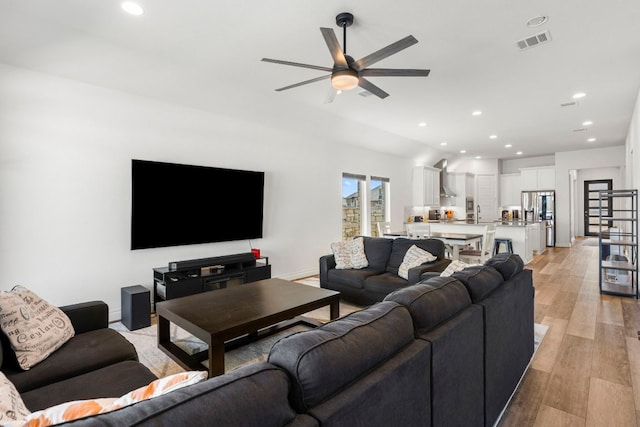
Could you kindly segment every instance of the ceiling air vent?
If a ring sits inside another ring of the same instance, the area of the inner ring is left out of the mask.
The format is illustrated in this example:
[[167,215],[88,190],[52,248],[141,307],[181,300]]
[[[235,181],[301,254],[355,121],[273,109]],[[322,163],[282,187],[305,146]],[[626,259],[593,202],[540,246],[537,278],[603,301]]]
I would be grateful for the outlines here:
[[576,100],[572,100],[572,101],[565,102],[560,104],[561,107],[563,108],[570,107],[574,107],[578,106],[578,102]]
[[521,50],[525,50],[532,47],[537,46],[541,44],[547,43],[551,41],[551,36],[548,30],[544,32],[530,36],[524,39],[516,41],[517,47]]

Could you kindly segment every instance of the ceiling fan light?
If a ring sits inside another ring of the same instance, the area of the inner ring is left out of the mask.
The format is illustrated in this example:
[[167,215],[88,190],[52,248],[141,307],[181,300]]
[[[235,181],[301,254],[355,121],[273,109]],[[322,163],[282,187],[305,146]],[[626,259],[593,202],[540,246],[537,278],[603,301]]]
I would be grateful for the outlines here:
[[358,75],[356,71],[351,69],[347,69],[345,70],[340,70],[333,72],[331,79],[332,86],[338,90],[348,90],[353,89],[358,86],[359,80]]

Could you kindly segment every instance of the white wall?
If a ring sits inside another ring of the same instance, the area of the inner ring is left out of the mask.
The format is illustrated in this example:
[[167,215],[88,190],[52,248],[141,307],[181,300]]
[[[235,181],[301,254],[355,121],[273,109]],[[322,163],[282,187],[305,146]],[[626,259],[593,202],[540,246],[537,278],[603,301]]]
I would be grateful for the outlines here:
[[[240,120],[7,66],[0,66],[0,270],[0,291],[21,283],[57,305],[95,299],[109,303],[112,319],[119,317],[121,287],[137,284],[152,287],[152,268],[164,266],[171,261],[199,258],[249,251],[249,243],[245,241],[130,251],[130,168],[132,158],[265,171],[264,239],[251,242],[270,258],[273,276],[291,279],[318,273],[318,257],[330,252],[329,243],[341,239],[341,173],[345,172],[390,177],[393,202],[392,217],[401,224],[403,215],[402,207],[411,202],[411,160],[318,139],[311,131],[303,135],[254,124],[249,116]],[[202,201],[181,201],[177,195],[167,195],[165,202],[184,203],[192,209],[204,208]],[[220,208],[233,209],[232,201],[220,201]]]
[[640,90],[636,103],[625,144],[627,163],[627,180],[630,188],[637,189],[640,187]]
[[[571,245],[571,227],[570,215],[572,214],[571,207],[570,174],[572,170],[580,171],[584,169],[624,168],[625,162],[625,149],[622,145],[618,147],[604,148],[566,152],[559,152],[555,154],[556,176],[556,216],[555,220],[556,232],[556,246],[567,247]],[[625,188],[625,183],[621,182],[618,188]],[[621,172],[619,176],[624,177],[626,172]],[[580,205],[577,205],[576,213],[580,210]],[[580,188],[575,188],[579,192]]]
[[534,167],[547,166],[551,166],[555,164],[555,158],[555,155],[545,156],[524,158],[510,159],[501,161],[501,172],[499,172],[503,174],[512,173],[519,173],[521,168]]

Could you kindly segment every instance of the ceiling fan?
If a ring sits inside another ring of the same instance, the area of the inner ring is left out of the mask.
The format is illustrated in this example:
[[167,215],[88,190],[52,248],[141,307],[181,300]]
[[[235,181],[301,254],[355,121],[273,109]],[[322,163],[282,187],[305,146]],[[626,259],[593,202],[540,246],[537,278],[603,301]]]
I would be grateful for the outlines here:
[[261,61],[306,68],[329,72],[330,74],[286,86],[274,90],[282,91],[331,78],[332,88],[325,102],[332,102],[339,91],[352,89],[358,86],[383,99],[390,95],[364,77],[382,77],[386,76],[403,77],[411,76],[418,77],[425,77],[429,75],[430,69],[400,69],[366,68],[371,65],[417,43],[417,39],[410,35],[356,61],[351,56],[347,55],[346,28],[352,25],[354,18],[352,14],[347,12],[336,15],[336,24],[343,28],[343,48],[341,49],[333,28],[320,28],[322,34],[334,61],[333,68],[267,58],[263,57]]

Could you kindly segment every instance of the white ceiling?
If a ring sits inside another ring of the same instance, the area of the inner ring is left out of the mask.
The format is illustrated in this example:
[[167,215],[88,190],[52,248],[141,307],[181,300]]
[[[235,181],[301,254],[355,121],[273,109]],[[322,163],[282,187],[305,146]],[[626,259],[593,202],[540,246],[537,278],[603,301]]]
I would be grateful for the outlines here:
[[[624,144],[640,84],[640,3],[636,0],[447,1],[419,0],[372,1],[228,0],[139,0],[146,13],[138,17],[127,15],[119,8],[120,0],[0,0],[0,62],[249,120],[408,156],[426,146],[457,155],[460,149],[467,149],[467,155],[488,158],[515,158],[518,150],[526,157],[546,155],[555,152]],[[323,103],[330,88],[329,79],[278,93],[273,89],[323,75],[320,71],[260,62],[265,57],[330,67],[333,63],[319,28],[332,27],[342,42],[342,30],[335,25],[335,15],[346,11],[355,14],[355,23],[347,30],[347,51],[355,60],[411,34],[420,42],[374,65],[385,68],[430,68],[430,77],[370,77],[371,81],[391,95],[386,99],[358,96],[359,89],[339,95],[332,104]],[[552,42],[520,52],[514,41],[548,30],[551,34]],[[527,28],[526,21],[537,15],[548,15],[548,22],[537,28]],[[587,93],[577,107],[561,108],[578,91]],[[482,116],[472,117],[473,110],[482,110]],[[590,127],[581,126],[586,119],[594,122]],[[593,136],[597,142],[585,142]]]

